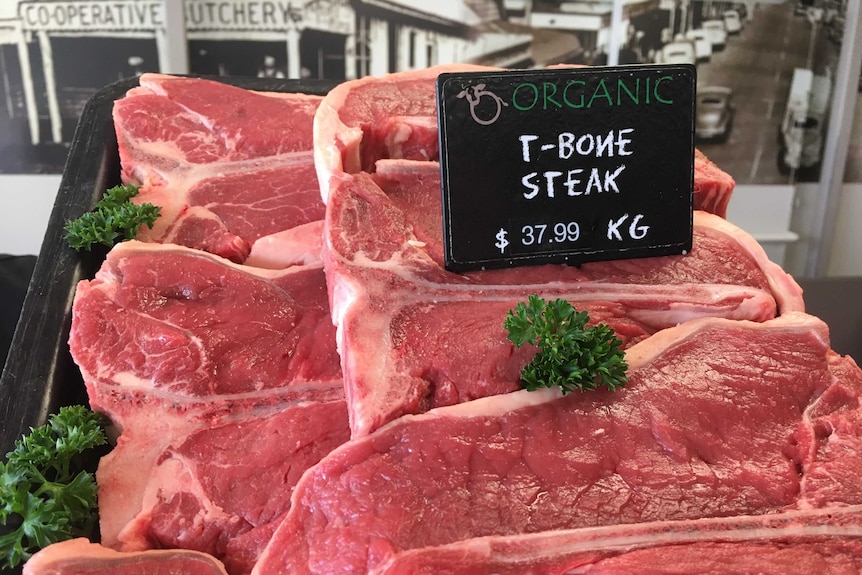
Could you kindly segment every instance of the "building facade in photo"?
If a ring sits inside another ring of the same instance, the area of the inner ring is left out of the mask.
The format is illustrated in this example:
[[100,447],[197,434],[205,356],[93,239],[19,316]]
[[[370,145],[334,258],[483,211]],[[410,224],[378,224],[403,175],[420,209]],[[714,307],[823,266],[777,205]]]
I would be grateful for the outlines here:
[[86,101],[94,91],[120,78],[164,68],[167,54],[167,29],[164,16],[164,6],[162,0],[62,1],[16,1],[14,15],[4,17],[0,22],[0,51],[6,111],[3,117],[13,131],[24,120],[31,144],[53,143],[60,144],[69,141],[80,113]]
[[273,76],[295,79],[305,78],[343,80],[425,67],[442,63],[471,62],[505,66],[530,62],[531,34],[503,28],[483,28],[484,24],[501,21],[502,15],[494,0],[441,0],[432,3],[403,0],[314,0],[303,2],[280,0],[184,0],[185,22],[191,72],[204,74]]

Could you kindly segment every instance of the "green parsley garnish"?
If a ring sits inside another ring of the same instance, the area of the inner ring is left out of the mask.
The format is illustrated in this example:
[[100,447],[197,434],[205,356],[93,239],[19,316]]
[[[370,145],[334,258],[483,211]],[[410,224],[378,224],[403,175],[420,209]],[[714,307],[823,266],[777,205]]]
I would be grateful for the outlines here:
[[13,450],[6,455],[7,462],[0,462],[0,567],[14,567],[26,561],[36,551],[58,541],[90,535],[96,522],[97,486],[93,474],[83,469],[88,450],[107,444],[102,417],[81,405],[62,407],[57,414],[51,416],[48,424],[34,429],[17,441]]
[[522,387],[531,391],[546,387],[559,386],[564,394],[577,390],[594,390],[601,386],[614,390],[625,385],[628,380],[625,372],[628,367],[621,349],[622,342],[615,336],[615,331],[606,324],[588,326],[589,317],[586,311],[578,312],[567,300],[559,299],[548,302],[536,295],[529,295],[527,303],[521,302],[505,317],[504,328],[509,331],[508,338],[519,348],[525,344],[535,345],[540,349],[531,362],[521,371]]
[[72,248],[79,250],[89,250],[95,244],[101,244],[110,248],[117,242],[134,238],[142,224],[152,228],[156,219],[160,214],[161,208],[150,203],[134,204],[129,200],[138,194],[138,188],[133,185],[121,185],[108,189],[93,211],[67,223],[65,227],[67,241]]

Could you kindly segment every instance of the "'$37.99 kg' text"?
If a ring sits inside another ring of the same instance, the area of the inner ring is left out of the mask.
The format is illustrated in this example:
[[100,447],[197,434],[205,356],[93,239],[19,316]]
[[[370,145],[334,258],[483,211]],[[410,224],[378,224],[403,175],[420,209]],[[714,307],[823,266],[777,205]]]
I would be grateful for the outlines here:
[[[535,249],[544,246],[549,249],[551,244],[565,246],[560,249],[570,249],[572,244],[581,239],[581,228],[578,222],[571,221],[551,224],[537,224],[525,225],[521,227],[519,241],[521,246],[530,249]],[[644,217],[641,213],[631,218],[628,213],[618,218],[608,220],[607,229],[607,237],[608,241],[641,240],[645,239],[649,231],[649,226],[642,223]],[[509,233],[505,228],[500,228],[495,237],[496,241],[494,245],[502,254],[510,246]]]

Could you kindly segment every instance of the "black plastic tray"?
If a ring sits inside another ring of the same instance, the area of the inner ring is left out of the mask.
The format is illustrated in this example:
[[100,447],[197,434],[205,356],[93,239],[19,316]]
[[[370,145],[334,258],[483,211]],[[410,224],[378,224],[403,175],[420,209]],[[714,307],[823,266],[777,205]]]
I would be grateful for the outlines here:
[[[75,252],[65,241],[64,223],[92,209],[108,188],[120,183],[120,165],[112,117],[113,102],[139,83],[136,77],[111,84],[94,94],[86,104],[76,129],[48,225],[0,381],[0,457],[12,449],[15,440],[32,428],[46,423],[48,416],[63,406],[88,401],[79,371],[71,359],[67,342],[71,323],[71,308],[76,284],[82,279],[93,277],[104,257],[104,253]],[[325,95],[333,85],[332,81],[310,81],[232,77],[207,77],[210,79],[252,90],[278,92],[296,92]]]

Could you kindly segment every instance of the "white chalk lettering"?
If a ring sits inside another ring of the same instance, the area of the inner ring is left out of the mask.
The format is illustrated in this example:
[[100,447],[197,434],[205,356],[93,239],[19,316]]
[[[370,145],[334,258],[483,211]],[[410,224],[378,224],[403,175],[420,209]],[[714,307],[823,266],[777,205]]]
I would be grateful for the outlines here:
[[[597,144],[597,157],[603,157],[607,153],[609,157],[613,157],[613,146],[614,140],[613,133],[614,132],[610,131],[603,141],[599,137]],[[632,131],[629,129],[621,130],[620,132],[627,131]],[[619,141],[619,133],[618,131],[617,141]],[[626,142],[630,142],[627,139]]]
[[[522,185],[528,190],[522,193],[525,199],[532,199],[537,197],[543,186],[548,198],[554,198],[558,187],[562,186],[568,196],[574,196],[589,195],[594,192],[599,193],[612,191],[620,194],[615,178],[623,172],[625,165],[621,165],[613,171],[605,170],[603,176],[599,168],[594,167],[589,169],[589,174],[585,188],[581,188],[582,180],[580,176],[586,169],[580,168],[574,168],[565,172],[553,170],[541,171],[541,176],[544,180],[544,187],[538,180],[539,172],[531,172],[521,178]],[[560,178],[565,175],[565,179]]]
[[[639,224],[643,218],[643,214],[638,214],[633,219],[628,229],[629,235],[632,239],[640,240],[645,238],[649,230],[649,226]],[[620,232],[620,227],[624,224],[629,217],[628,213],[616,220],[609,220],[607,230],[607,240],[624,241]]]
[[[518,136],[522,161],[531,163],[548,150],[557,149],[556,155],[561,160],[571,160],[576,157],[594,156],[598,158],[621,156],[630,156],[634,152],[630,149],[632,128],[611,130],[605,135],[584,134],[578,135],[571,132],[558,132],[555,143],[542,143],[540,136],[533,134],[525,134]],[[620,193],[620,188],[617,182],[618,177],[624,172],[626,165],[621,164],[612,170],[604,170],[603,176],[599,167],[584,168],[576,167],[565,170],[557,170],[533,171],[522,177],[521,182],[526,191],[521,190],[525,199],[536,199],[543,186],[549,199],[557,196],[557,188],[560,184],[565,190],[565,196],[585,196],[595,193],[609,192]],[[583,184],[583,175],[586,171],[586,184]],[[544,184],[539,180],[540,174],[544,180]]]
[[[557,135],[555,144],[551,143],[539,144],[539,151],[547,151],[556,148],[558,159],[567,160],[576,154],[582,157],[614,157],[614,155],[627,156],[633,153],[627,146],[633,141],[629,138],[623,137],[633,133],[634,128],[627,128],[614,131],[610,130],[607,135],[585,134],[577,135],[571,132],[562,132]],[[531,163],[535,158],[532,143],[540,139],[538,135],[520,135],[518,138],[520,142],[522,160],[526,163]]]
[[621,165],[615,170],[613,174],[608,171],[605,172],[604,185],[604,191],[609,191],[611,186],[616,193],[620,193],[620,191],[616,184],[615,180],[618,175],[625,169],[625,165]]
[[522,155],[524,162],[530,162],[529,142],[537,140],[539,136],[533,135],[523,135],[519,137],[522,145]]
[[626,144],[631,144],[631,139],[622,138],[623,134],[629,134],[635,131],[631,128],[619,130],[617,135],[616,144],[618,149],[616,154],[623,156],[632,155],[632,151],[625,148]]
[[570,132],[564,132],[558,135],[558,146],[560,159],[570,159],[574,151],[574,135]]
[[579,138],[577,143],[576,148],[578,152],[581,156],[587,156],[591,154],[595,146],[593,136],[589,135],[584,135]]
[[618,228],[629,218],[627,213],[620,218],[616,221],[610,220],[608,224],[607,235],[608,240],[616,239],[618,241],[622,241],[622,238],[620,234]]
[[523,194],[526,199],[533,199],[538,194],[540,187],[536,184],[530,181],[539,174],[536,172],[532,172],[522,177],[522,182],[525,187],[531,190],[530,192],[526,192]]
[[565,183],[567,190],[567,195],[574,196],[580,195],[584,192],[575,190],[575,186],[581,183],[581,179],[573,177],[583,172],[583,169],[579,168],[577,169],[569,170],[567,174],[567,179]]
[[556,178],[562,175],[562,172],[556,171],[547,171],[544,173],[545,179],[546,177],[547,193],[549,198],[554,198],[554,182]]
[[644,216],[642,214],[638,214],[633,220],[630,226],[629,231],[630,236],[634,239],[638,240],[642,239],[646,236],[650,226],[639,226],[638,224]]
[[592,168],[590,174],[587,184],[585,195],[589,195],[594,187],[598,193],[602,191],[602,182],[597,168]]

